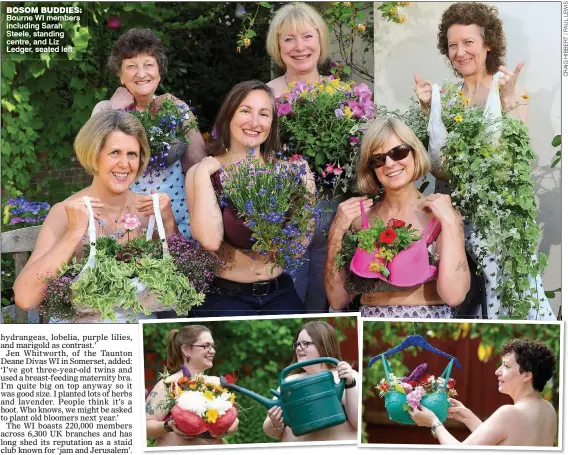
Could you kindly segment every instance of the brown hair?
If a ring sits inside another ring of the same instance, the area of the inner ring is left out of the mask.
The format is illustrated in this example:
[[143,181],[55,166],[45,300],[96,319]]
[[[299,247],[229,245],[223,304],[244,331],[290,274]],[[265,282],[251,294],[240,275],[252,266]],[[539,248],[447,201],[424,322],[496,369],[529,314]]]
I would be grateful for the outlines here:
[[138,178],[143,173],[148,163],[150,156],[150,151],[146,134],[144,127],[136,117],[128,112],[117,110],[106,110],[98,113],[91,117],[79,131],[74,142],[74,149],[77,157],[80,163],[87,172],[92,175],[96,175],[98,171],[96,165],[99,153],[104,148],[107,137],[112,133],[116,131],[120,131],[126,134],[137,138],[140,146],[140,152],[139,165],[137,176]]
[[[438,40],[438,48],[439,52],[449,58],[448,39],[447,35],[448,29],[454,24],[467,25],[475,24],[481,28],[481,34],[485,45],[491,48],[487,55],[486,62],[486,69],[488,73],[492,75],[499,71],[499,66],[503,65],[506,51],[506,41],[502,26],[502,22],[498,16],[498,8],[480,3],[472,3],[471,2],[454,4],[444,11],[439,27]],[[462,75],[454,68],[454,73],[459,77]]]
[[161,40],[152,30],[143,28],[133,28],[119,38],[114,44],[109,58],[107,64],[108,67],[115,75],[120,76],[123,60],[135,57],[140,54],[147,54],[155,58],[157,62],[161,79],[165,77],[167,72],[168,60],[166,55],[165,48]]
[[358,190],[362,193],[375,195],[379,193],[381,185],[373,169],[370,168],[370,160],[372,156],[377,150],[381,148],[391,135],[395,135],[404,143],[411,147],[415,165],[414,174],[412,178],[414,181],[426,175],[430,169],[430,160],[426,151],[422,143],[416,136],[410,127],[400,120],[395,118],[388,118],[384,119],[377,119],[372,123],[364,134],[362,142],[361,151],[356,170],[356,178]]
[[260,90],[267,93],[272,103],[272,122],[269,135],[265,142],[261,146],[261,152],[263,157],[266,161],[271,160],[280,149],[280,142],[278,126],[277,105],[272,90],[263,82],[255,80],[238,83],[226,97],[220,109],[215,122],[214,129],[216,136],[211,145],[206,148],[206,152],[208,156],[218,156],[230,149],[230,124],[237,109],[249,93],[255,90]]
[[169,373],[177,372],[185,362],[185,357],[182,351],[182,346],[188,346],[195,343],[199,337],[204,332],[212,333],[210,329],[204,326],[198,325],[188,325],[190,326],[185,326],[179,330],[175,329],[170,330],[168,336],[166,353],[167,351],[166,368]]
[[298,26],[304,24],[308,24],[314,27],[319,35],[320,53],[318,60],[318,64],[323,64],[326,60],[328,56],[329,40],[329,35],[328,26],[319,13],[312,7],[305,3],[299,2],[288,4],[279,9],[271,21],[267,35],[266,42],[267,51],[277,65],[285,69],[285,65],[281,57],[279,41],[283,27],[289,27],[293,30],[297,30]]
[[[331,357],[341,361],[341,355],[336,333],[335,328],[325,321],[315,320],[306,323],[298,330],[294,338],[294,344],[298,340],[299,334],[305,329],[318,351],[321,357]],[[289,373],[292,374],[303,372],[304,370],[300,368]],[[292,359],[292,364],[297,362],[296,352]],[[326,364],[332,368],[336,366],[333,364]]]

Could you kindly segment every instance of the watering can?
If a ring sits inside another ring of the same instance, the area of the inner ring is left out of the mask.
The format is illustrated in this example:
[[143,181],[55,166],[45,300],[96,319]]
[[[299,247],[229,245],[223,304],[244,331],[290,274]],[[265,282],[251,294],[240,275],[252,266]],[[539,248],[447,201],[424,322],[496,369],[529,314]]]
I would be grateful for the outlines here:
[[282,407],[282,415],[285,424],[290,427],[295,436],[299,436],[340,424],[346,421],[346,416],[341,401],[346,383],[343,379],[336,385],[332,371],[327,370],[288,381],[284,381],[286,376],[292,370],[313,364],[328,363],[338,364],[339,360],[329,357],[323,357],[299,362],[291,365],[282,370],[279,377],[280,391],[269,390],[277,399],[268,399],[256,393],[233,384],[228,384],[224,377],[220,377],[222,387],[241,393],[259,402],[268,409],[274,406]]

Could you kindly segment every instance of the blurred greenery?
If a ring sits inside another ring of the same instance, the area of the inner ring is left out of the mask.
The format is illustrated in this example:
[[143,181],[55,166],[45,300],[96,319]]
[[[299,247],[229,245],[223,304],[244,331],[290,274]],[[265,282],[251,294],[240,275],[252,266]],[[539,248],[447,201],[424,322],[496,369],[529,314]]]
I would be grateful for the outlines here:
[[[204,325],[212,331],[215,344],[219,346],[216,352],[214,367],[206,372],[208,375],[219,376],[234,372],[238,377],[237,384],[271,399],[270,389],[279,387],[278,378],[281,371],[296,360],[292,344],[296,333],[307,320],[306,318],[292,318],[290,319],[232,320],[195,323]],[[226,443],[235,444],[277,442],[264,434],[262,426],[267,414],[267,409],[257,402],[241,394],[237,394],[237,402],[239,406],[239,431],[224,439]],[[167,336],[171,329],[179,329],[188,323],[143,324],[144,353],[156,352],[161,360],[165,361]],[[332,319],[339,342],[345,339],[344,330],[355,327],[356,318],[336,317],[322,320]]]
[[[543,396],[550,401],[557,411],[559,406],[560,333],[561,326],[557,324],[534,324],[447,322],[392,322],[364,321],[363,328],[363,402],[378,392],[374,388],[385,375],[380,361],[376,362],[370,369],[367,365],[370,359],[384,351],[379,346],[394,347],[401,343],[407,336],[414,334],[421,335],[434,345],[436,339],[458,341],[462,339],[480,339],[480,344],[477,355],[480,362],[494,362],[496,369],[500,363],[500,347],[510,340],[517,338],[524,338],[545,341],[555,354],[557,361],[557,368],[551,380],[544,389]],[[402,376],[408,373],[408,368],[403,364],[401,355],[389,356],[389,362],[395,375]],[[404,350],[415,356],[422,352],[422,348],[411,347]],[[363,425],[362,433],[363,441],[366,441],[366,432]]]

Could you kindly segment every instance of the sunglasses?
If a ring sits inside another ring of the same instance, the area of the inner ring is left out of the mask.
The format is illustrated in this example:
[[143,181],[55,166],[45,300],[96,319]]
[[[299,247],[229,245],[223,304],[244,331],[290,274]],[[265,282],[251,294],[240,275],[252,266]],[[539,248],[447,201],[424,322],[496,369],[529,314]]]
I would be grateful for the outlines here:
[[389,157],[394,161],[399,161],[405,159],[413,149],[413,148],[406,144],[401,144],[391,149],[385,153],[372,155],[369,161],[369,165],[372,169],[376,169],[381,167],[385,165],[387,156]]

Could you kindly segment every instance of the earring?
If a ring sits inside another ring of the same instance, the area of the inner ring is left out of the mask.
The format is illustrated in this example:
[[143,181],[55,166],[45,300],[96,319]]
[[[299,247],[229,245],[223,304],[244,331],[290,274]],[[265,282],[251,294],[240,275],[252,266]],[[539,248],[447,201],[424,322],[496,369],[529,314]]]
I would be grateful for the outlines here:
[[190,361],[190,357],[191,356],[187,355],[185,356],[186,362],[189,362]]

